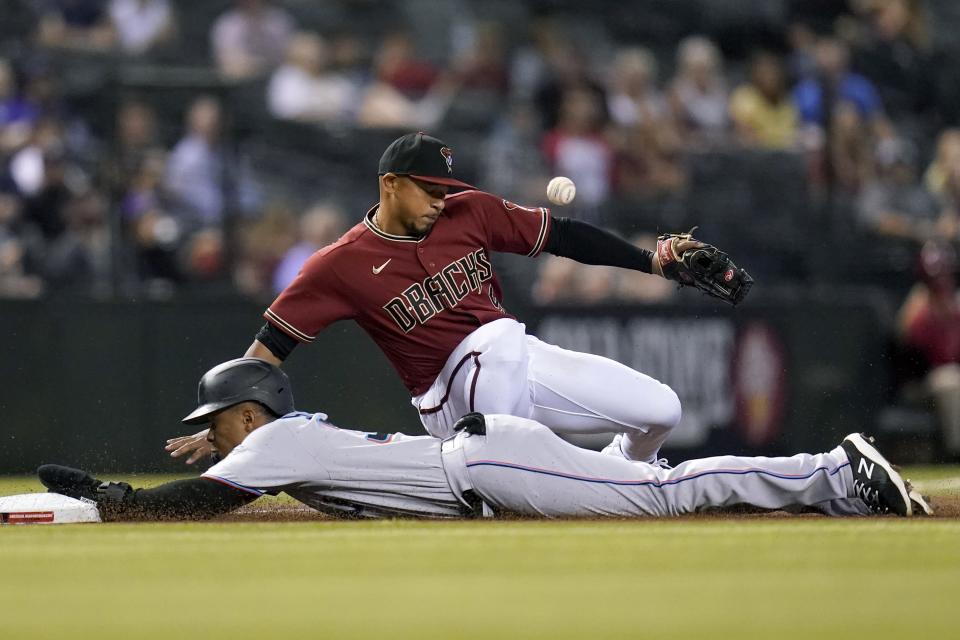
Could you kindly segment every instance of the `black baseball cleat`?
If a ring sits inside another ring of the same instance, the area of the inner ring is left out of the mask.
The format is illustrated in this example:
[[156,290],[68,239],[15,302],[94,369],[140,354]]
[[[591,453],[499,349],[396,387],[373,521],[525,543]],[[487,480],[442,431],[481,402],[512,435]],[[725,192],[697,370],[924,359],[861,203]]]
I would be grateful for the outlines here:
[[850,468],[853,474],[855,495],[864,501],[870,510],[876,514],[893,513],[900,516],[909,517],[913,515],[913,509],[909,491],[903,479],[875,447],[873,438],[856,432],[847,436],[841,444],[850,462]]

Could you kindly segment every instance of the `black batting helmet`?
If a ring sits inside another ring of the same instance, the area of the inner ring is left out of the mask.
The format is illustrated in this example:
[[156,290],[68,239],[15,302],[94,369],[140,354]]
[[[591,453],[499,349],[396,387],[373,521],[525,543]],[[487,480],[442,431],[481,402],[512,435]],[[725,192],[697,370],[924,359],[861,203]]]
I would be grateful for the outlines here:
[[294,411],[294,401],[290,382],[286,374],[276,366],[256,358],[239,358],[217,365],[204,374],[199,383],[198,394],[198,407],[181,421],[187,424],[200,424],[207,423],[213,414],[238,404],[250,401],[262,404],[278,417]]

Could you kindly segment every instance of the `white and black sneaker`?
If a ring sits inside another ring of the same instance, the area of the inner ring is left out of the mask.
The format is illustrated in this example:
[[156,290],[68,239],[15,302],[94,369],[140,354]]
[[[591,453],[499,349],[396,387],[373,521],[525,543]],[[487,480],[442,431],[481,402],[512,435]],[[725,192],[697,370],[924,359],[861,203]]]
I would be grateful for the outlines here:
[[906,483],[874,446],[874,439],[859,433],[854,433],[847,436],[841,444],[849,459],[854,481],[855,496],[862,499],[873,513],[878,514],[892,513],[900,516],[909,517],[913,515],[912,503]]

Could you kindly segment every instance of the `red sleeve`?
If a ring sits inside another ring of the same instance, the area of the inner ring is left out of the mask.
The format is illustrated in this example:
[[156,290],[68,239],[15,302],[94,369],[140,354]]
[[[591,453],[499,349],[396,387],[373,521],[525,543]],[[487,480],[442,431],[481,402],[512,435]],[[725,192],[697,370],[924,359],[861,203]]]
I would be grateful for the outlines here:
[[348,298],[340,293],[340,282],[333,268],[329,250],[321,250],[309,258],[296,278],[281,293],[265,312],[264,317],[282,331],[301,342],[311,342],[321,329],[339,320],[351,318],[353,314],[353,307],[347,302]]
[[520,254],[535,257],[540,254],[549,235],[551,222],[549,209],[542,207],[529,207],[521,206],[491,194],[481,193],[477,201],[481,210],[481,215],[488,240],[489,248],[495,251]]

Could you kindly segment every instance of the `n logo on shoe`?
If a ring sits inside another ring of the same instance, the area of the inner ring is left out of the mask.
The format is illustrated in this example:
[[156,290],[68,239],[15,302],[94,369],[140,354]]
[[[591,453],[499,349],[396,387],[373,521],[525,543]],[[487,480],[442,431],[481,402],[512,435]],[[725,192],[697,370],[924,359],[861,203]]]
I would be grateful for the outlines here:
[[876,463],[866,461],[866,458],[861,458],[859,462],[858,469],[858,473],[864,473],[868,479],[872,479],[872,474]]

